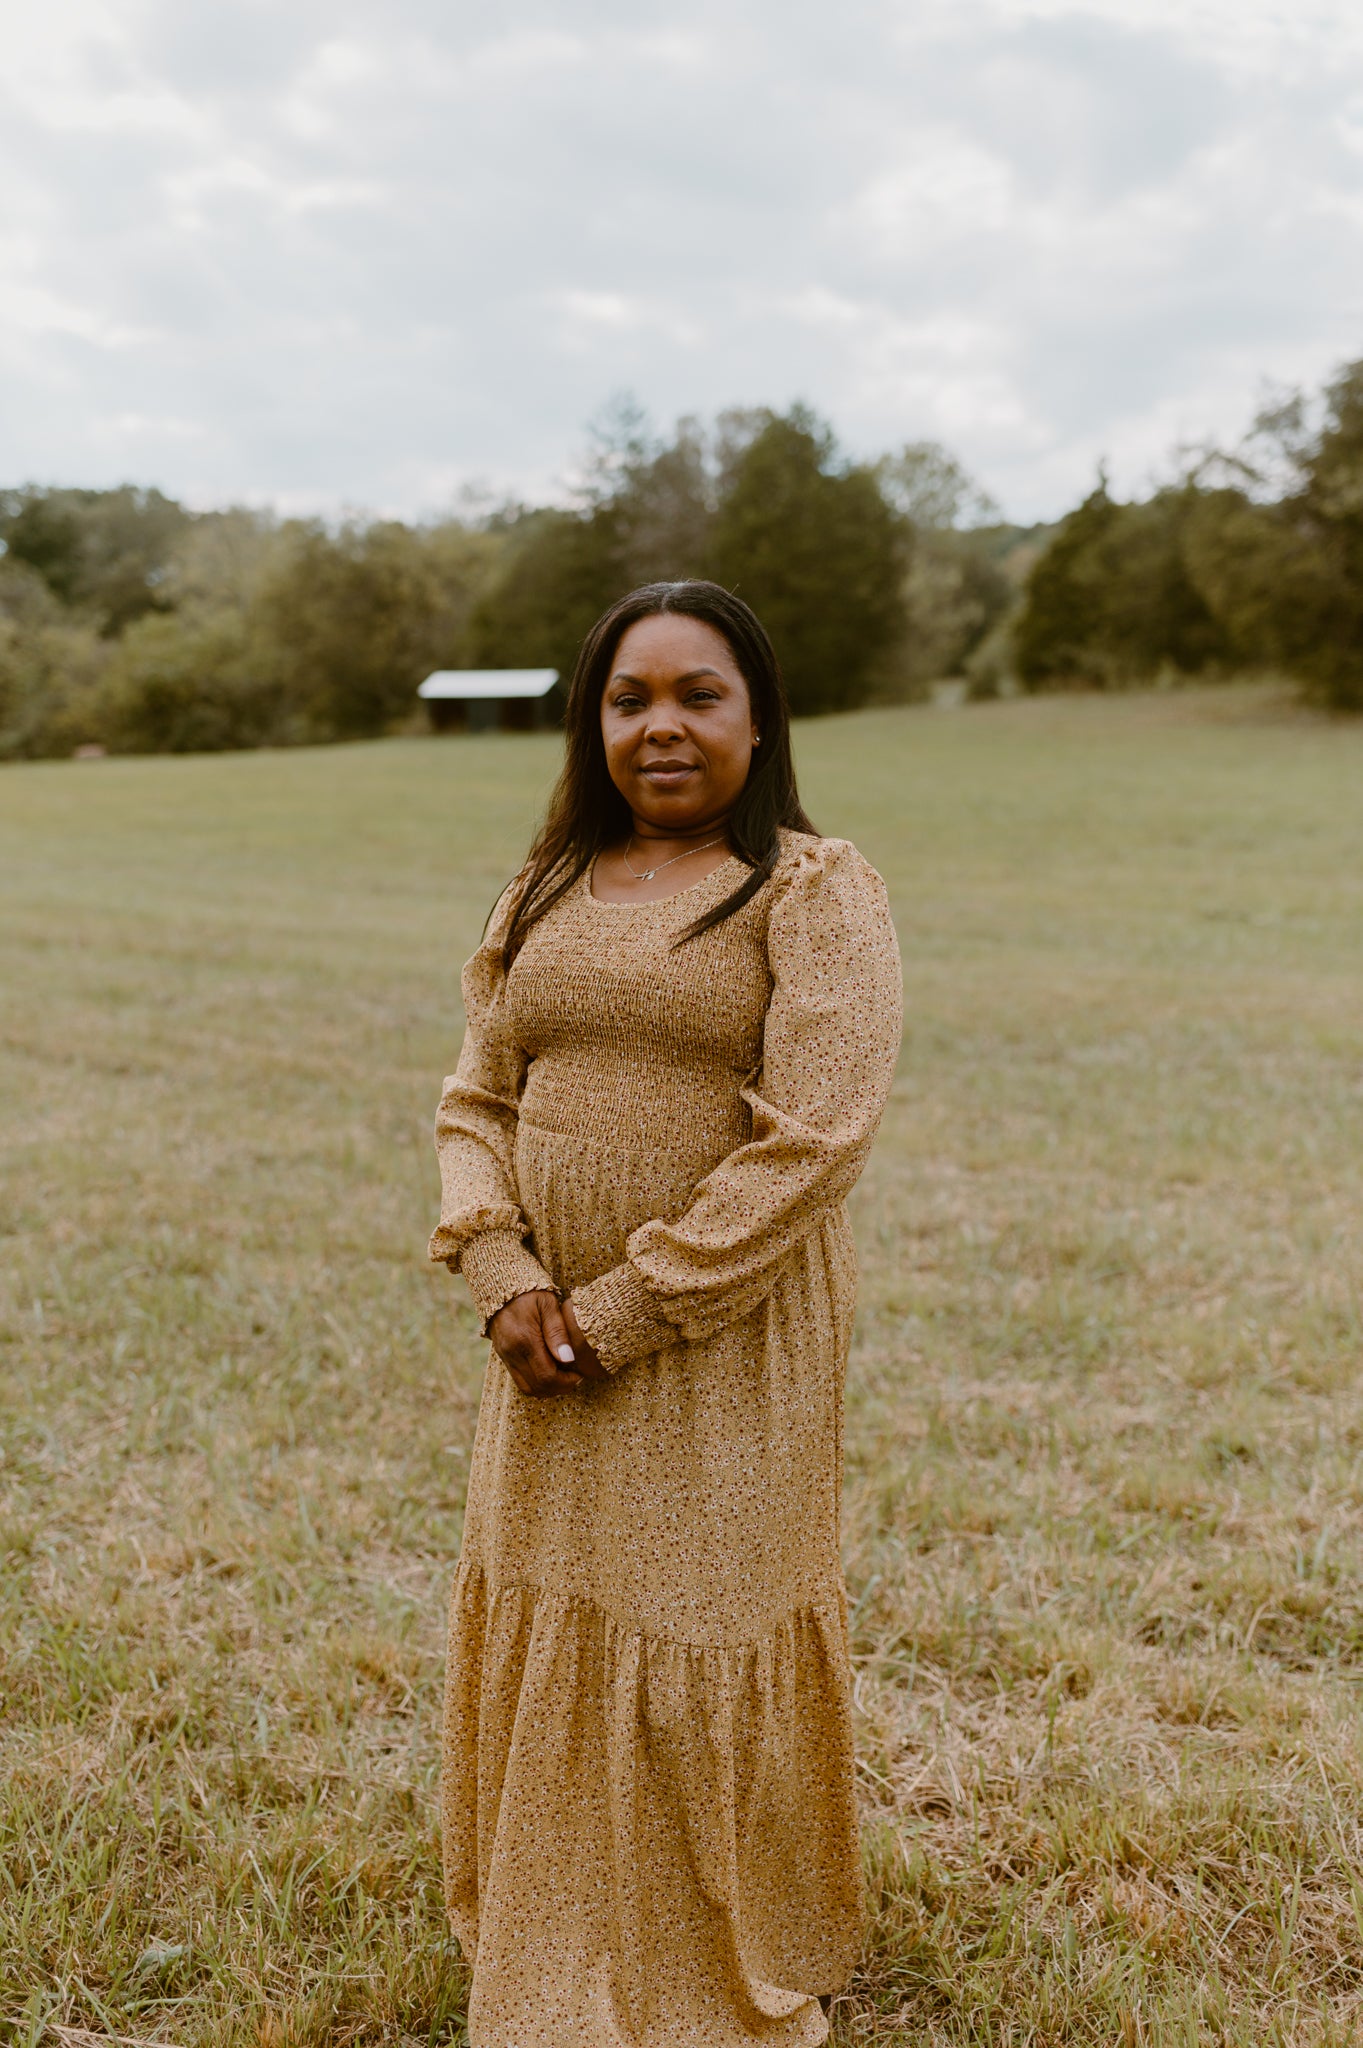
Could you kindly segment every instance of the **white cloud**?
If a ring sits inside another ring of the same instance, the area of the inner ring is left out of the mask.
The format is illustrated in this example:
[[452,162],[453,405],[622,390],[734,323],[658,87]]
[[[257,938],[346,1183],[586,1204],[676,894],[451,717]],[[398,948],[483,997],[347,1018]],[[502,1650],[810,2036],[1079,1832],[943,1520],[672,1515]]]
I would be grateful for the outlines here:
[[1006,232],[1019,206],[1009,163],[969,137],[944,129],[927,128],[913,131],[901,156],[892,166],[876,173],[853,197],[848,212],[848,230],[859,238],[870,262],[891,266],[928,260],[948,251],[963,236],[974,238]]
[[452,0],[256,0],[212,11],[164,0],[72,0],[14,14],[0,86],[0,162],[12,223],[0,252],[5,443],[10,474],[96,482],[137,475],[195,499],[416,511],[446,501],[471,477],[529,491],[564,473],[604,396],[630,386],[657,415],[806,397],[867,452],[931,433],[951,442],[1001,501],[1022,516],[1053,511],[1086,487],[1103,453],[1123,483],[1157,471],[1175,439],[1235,433],[1265,377],[1311,381],[1363,346],[1363,14],[1351,0],[1070,0],[759,0],[739,13],[697,0],[683,22],[648,0],[508,0],[494,16]]
[[997,20],[1011,24],[1095,22],[1119,29],[1161,35],[1236,72],[1283,79],[1285,68],[1310,76],[1320,72],[1323,54],[1329,50],[1345,63],[1363,53],[1363,21],[1353,0],[993,0],[991,11]]
[[137,413],[113,415],[103,423],[105,433],[112,439],[122,436],[136,442],[139,446],[160,441],[174,442],[203,440],[207,431],[200,422],[168,416],[159,416]]

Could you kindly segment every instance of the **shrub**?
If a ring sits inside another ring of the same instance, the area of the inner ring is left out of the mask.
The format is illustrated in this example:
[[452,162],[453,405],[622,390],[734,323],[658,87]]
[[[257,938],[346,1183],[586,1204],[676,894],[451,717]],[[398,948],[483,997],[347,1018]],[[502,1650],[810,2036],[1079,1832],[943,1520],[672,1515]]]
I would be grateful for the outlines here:
[[148,615],[126,630],[111,660],[105,684],[103,731],[112,749],[124,752],[211,752],[300,737],[278,684],[253,661],[250,633],[239,615],[225,611],[203,615]]
[[66,611],[34,568],[5,558],[0,561],[0,760],[68,755],[79,745],[103,741],[101,684],[110,651],[91,625]]

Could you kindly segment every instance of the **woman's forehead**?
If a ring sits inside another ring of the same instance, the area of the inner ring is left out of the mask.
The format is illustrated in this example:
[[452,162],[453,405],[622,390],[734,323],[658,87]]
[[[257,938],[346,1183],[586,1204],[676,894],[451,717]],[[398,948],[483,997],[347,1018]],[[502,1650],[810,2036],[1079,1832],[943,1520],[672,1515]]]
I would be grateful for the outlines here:
[[702,666],[712,667],[723,675],[742,679],[730,644],[718,630],[701,620],[673,613],[651,615],[631,624],[622,635],[611,667],[614,673],[625,671],[636,674],[663,671],[680,672]]

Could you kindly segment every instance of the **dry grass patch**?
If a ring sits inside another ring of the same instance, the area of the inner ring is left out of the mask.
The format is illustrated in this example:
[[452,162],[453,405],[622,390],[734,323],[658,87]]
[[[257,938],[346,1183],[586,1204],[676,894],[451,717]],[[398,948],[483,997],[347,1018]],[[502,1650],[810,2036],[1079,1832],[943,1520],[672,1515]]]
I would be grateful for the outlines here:
[[[835,2015],[844,2044],[1345,2044],[1363,2032],[1363,1594],[1363,1062],[1363,732],[1268,715],[1249,695],[866,714],[803,728],[804,779],[819,822],[855,836],[889,876],[908,960],[911,1029],[885,1136],[856,1200],[865,1289],[849,1392],[846,1546],[857,1666],[870,1916],[864,1964]],[[11,768],[0,786],[4,1163],[0,1172],[0,2038],[14,2047],[120,2036],[200,2048],[461,2042],[464,1976],[441,1925],[433,1796],[443,1607],[459,1533],[482,1351],[445,1278],[422,1270],[434,1185],[428,1119],[458,1036],[456,970],[529,828],[553,743],[495,737],[281,755]]]

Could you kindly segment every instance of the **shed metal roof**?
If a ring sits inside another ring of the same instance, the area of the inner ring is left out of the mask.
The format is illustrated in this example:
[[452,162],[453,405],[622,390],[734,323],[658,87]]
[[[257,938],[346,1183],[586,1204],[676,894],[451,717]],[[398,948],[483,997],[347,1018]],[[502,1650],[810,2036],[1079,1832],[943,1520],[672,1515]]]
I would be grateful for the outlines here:
[[538,698],[544,696],[558,679],[558,672],[551,668],[538,669],[444,670],[433,672],[418,687],[418,696],[425,700],[448,700]]

